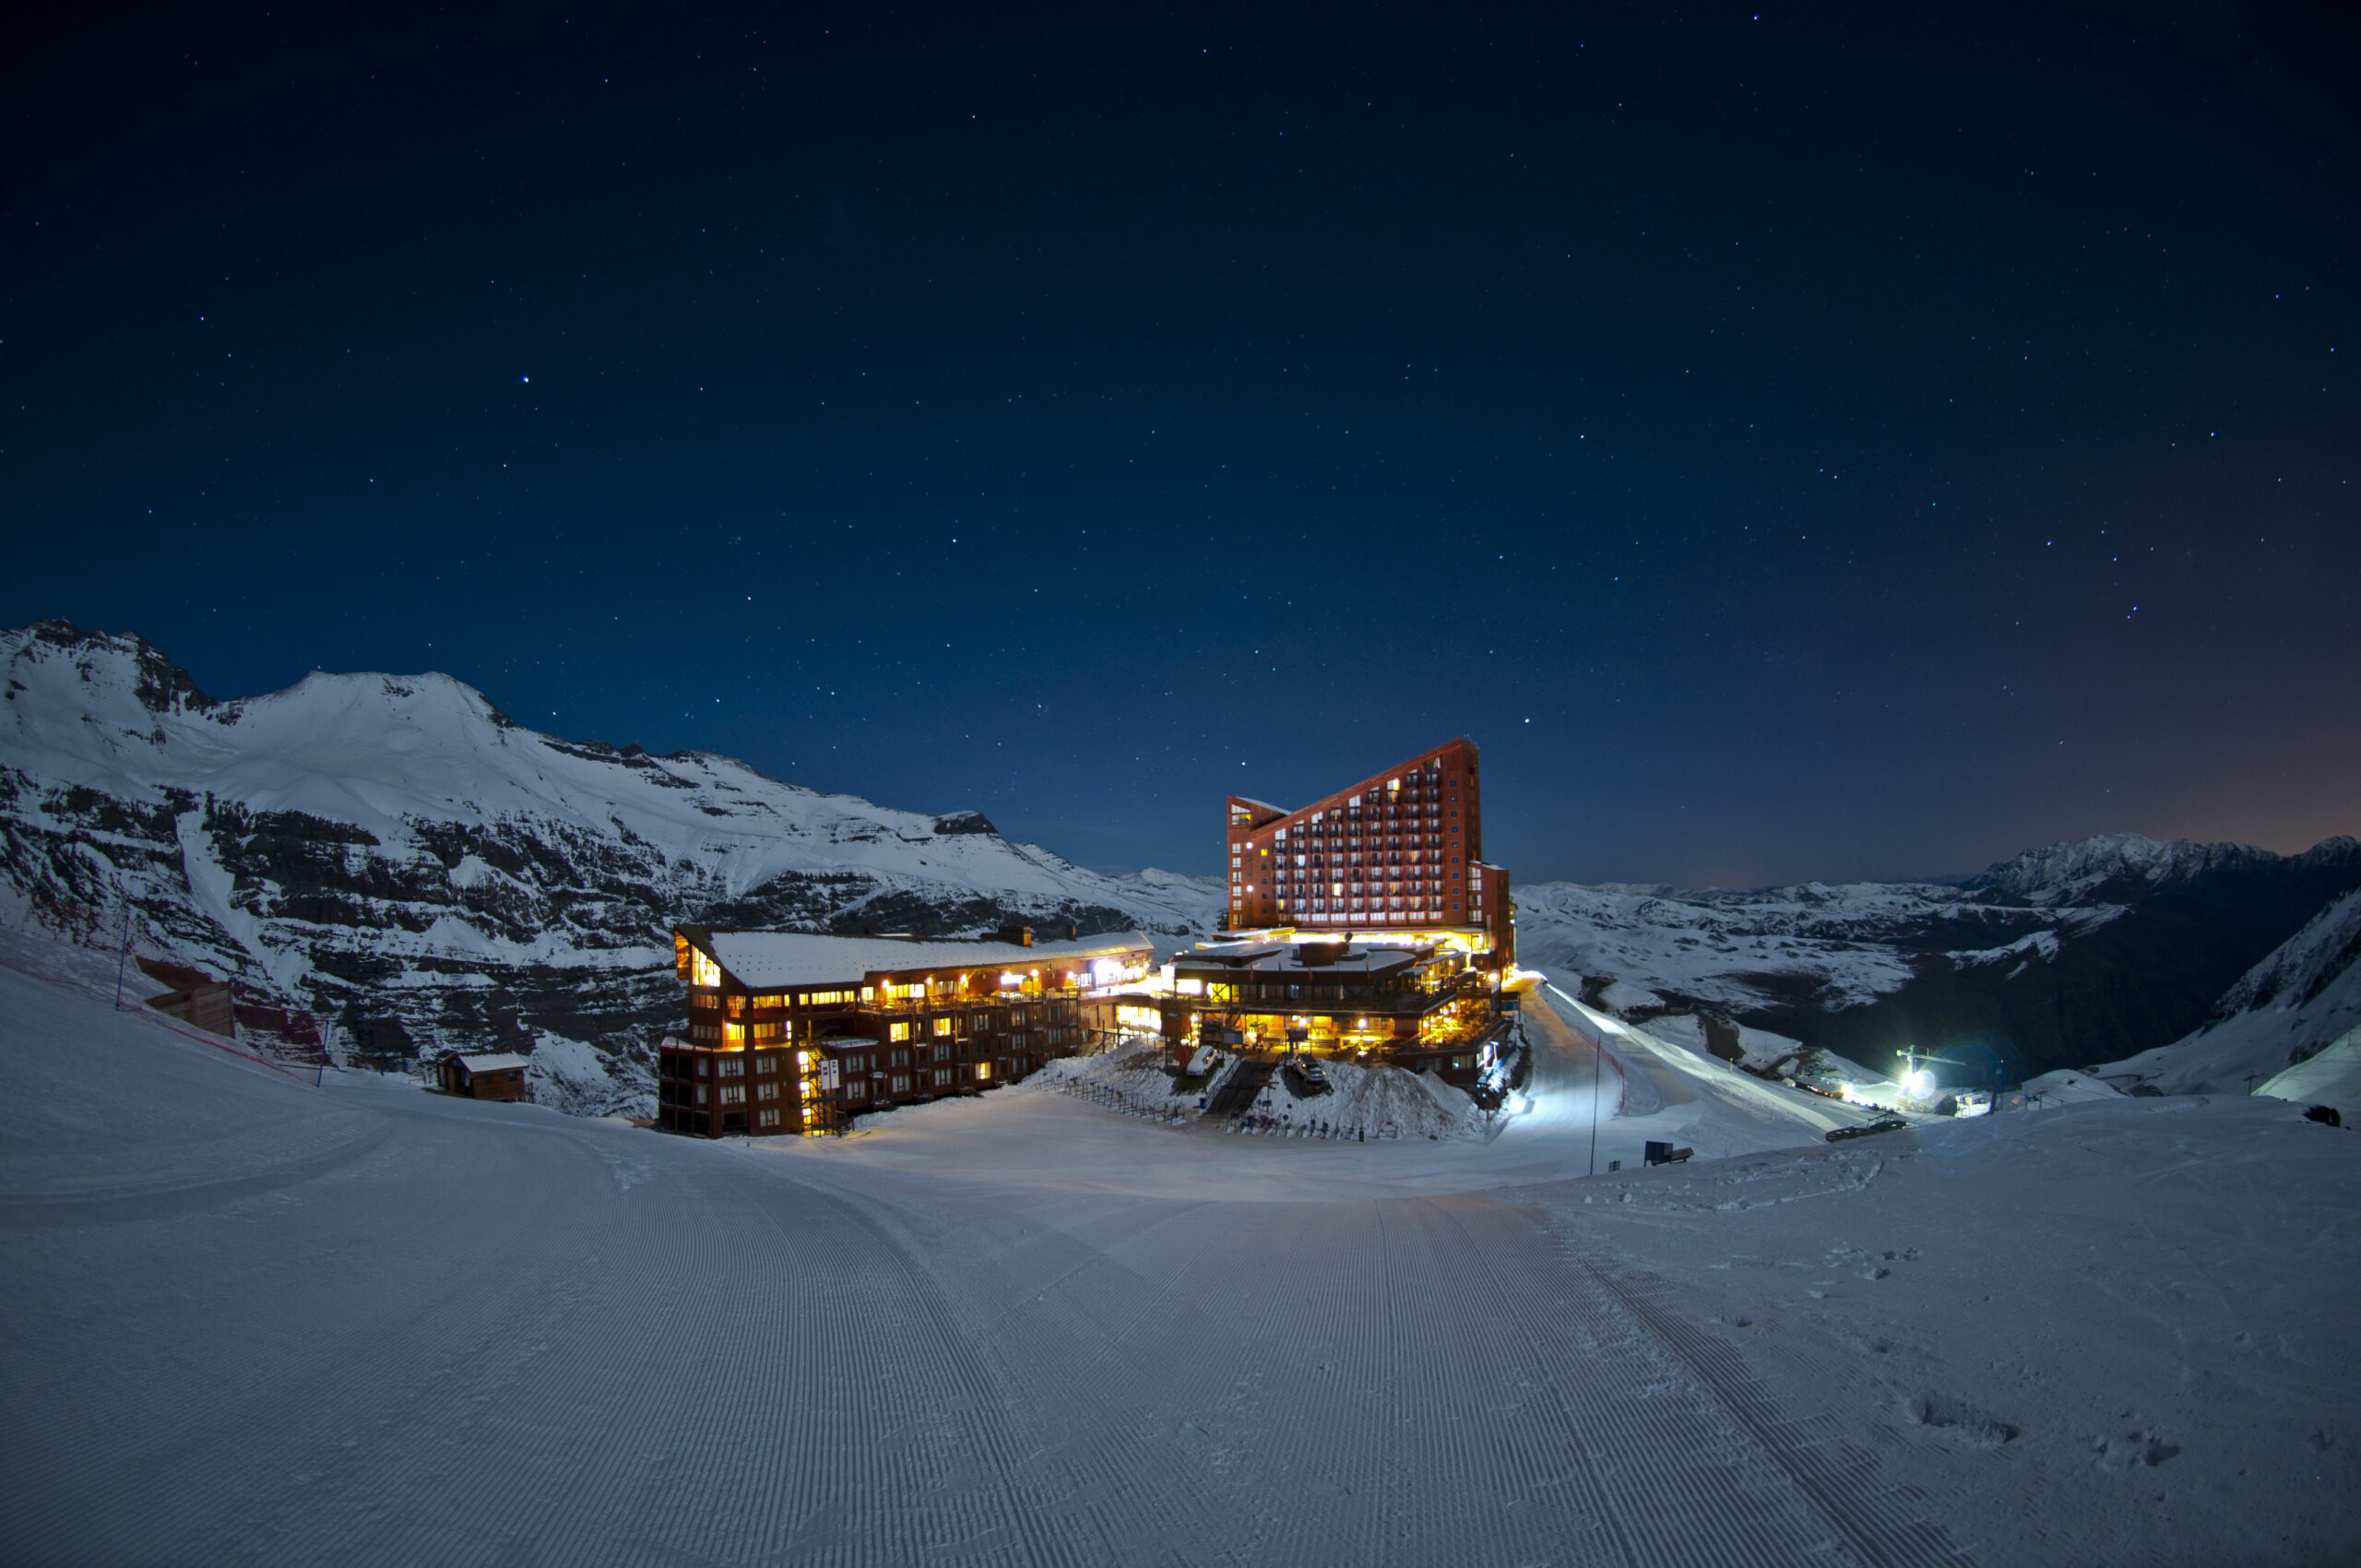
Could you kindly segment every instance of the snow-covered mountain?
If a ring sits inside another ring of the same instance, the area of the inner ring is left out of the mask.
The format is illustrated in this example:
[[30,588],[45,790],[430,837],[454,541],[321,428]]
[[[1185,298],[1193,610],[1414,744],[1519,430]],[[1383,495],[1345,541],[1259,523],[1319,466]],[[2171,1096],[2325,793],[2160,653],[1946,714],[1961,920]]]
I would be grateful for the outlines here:
[[1636,1017],[1696,1010],[1780,1033],[1877,1066],[1907,1043],[1987,1058],[2014,1076],[2131,1054],[2180,1039],[2214,1015],[2231,983],[2331,902],[2361,885],[2361,843],[2339,837],[2293,857],[2239,844],[2200,844],[2114,834],[2027,851],[1961,884],[1812,884],[1750,891],[1548,884],[1517,887],[1520,955],[1525,962],[1580,979],[1588,1002]]
[[2216,872],[2268,866],[2283,859],[2267,849],[2233,842],[2200,843],[2185,839],[2161,840],[2120,832],[2027,850],[1973,877],[1963,885],[1987,897],[2018,899],[2041,908],[2098,902],[2109,889],[2136,894],[2177,882],[2189,882]]
[[2242,1093],[2361,1030],[2361,890],[2337,899],[2246,974],[2222,997],[2208,1023],[2181,1039],[2093,1070],[2118,1088],[2171,1094]]
[[147,946],[237,979],[251,992],[329,1020],[349,1047],[383,1057],[498,1045],[536,1051],[548,1094],[590,1108],[631,1103],[643,1088],[655,1032],[676,1019],[669,928],[677,921],[950,935],[987,932],[1011,919],[1085,932],[1138,928],[1180,938],[1210,927],[1224,897],[1217,883],[1152,871],[1112,878],[1003,837],[978,812],[911,813],[780,782],[727,757],[565,741],[517,726],[474,689],[446,676],[315,675],[271,695],[220,702],[140,638],[90,634],[54,620],[0,636],[0,923],[106,940],[128,898]]

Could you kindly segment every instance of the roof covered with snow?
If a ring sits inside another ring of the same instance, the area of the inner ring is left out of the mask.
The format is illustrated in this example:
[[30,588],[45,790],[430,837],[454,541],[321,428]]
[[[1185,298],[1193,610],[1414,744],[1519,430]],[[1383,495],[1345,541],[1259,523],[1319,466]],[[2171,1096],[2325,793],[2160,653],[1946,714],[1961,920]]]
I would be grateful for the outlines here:
[[850,984],[872,975],[991,967],[1037,967],[1049,960],[1108,957],[1150,950],[1154,944],[1145,934],[1136,932],[1029,945],[991,942],[917,942],[888,938],[860,938],[780,932],[714,931],[705,934],[702,943],[731,978],[752,989],[836,983]]
[[529,1066],[529,1059],[523,1055],[512,1053],[483,1053],[480,1054],[462,1054],[457,1057],[470,1075],[509,1070],[520,1070]]
[[1294,944],[1229,944],[1203,945],[1196,951],[1180,955],[1175,961],[1176,971],[1195,968],[1252,969],[1318,975],[1341,973],[1358,976],[1386,972],[1432,957],[1432,947],[1416,949],[1401,946],[1339,947],[1336,944],[1302,943]]

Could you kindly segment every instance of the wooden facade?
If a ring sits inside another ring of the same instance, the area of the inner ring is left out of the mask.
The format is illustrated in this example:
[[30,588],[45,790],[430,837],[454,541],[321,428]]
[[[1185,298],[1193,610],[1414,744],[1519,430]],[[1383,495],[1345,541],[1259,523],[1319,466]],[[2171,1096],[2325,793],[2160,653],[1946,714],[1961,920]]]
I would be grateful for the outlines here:
[[1045,1061],[1095,1049],[1115,1026],[1114,989],[1144,980],[1155,956],[1147,938],[1135,934],[1039,945],[997,942],[927,942],[682,927],[675,931],[676,966],[688,992],[688,1028],[658,1047],[658,1127],[708,1137],[834,1132],[861,1111],[988,1090],[1026,1077]]
[[231,984],[194,968],[141,956],[136,961],[138,968],[151,979],[172,989],[145,1000],[145,1005],[218,1035],[234,1037],[236,1003]]
[[438,1067],[439,1085],[445,1092],[466,1098],[503,1101],[517,1101],[530,1099],[525,1073],[529,1063],[528,1057],[511,1053],[485,1053],[478,1054],[457,1054],[444,1058]]
[[1504,970],[1514,964],[1514,921],[1507,871],[1483,861],[1478,748],[1461,737],[1304,807],[1290,811],[1236,795],[1228,798],[1228,925],[1233,932],[1281,930],[1412,935],[1427,932],[1475,932],[1479,965]]

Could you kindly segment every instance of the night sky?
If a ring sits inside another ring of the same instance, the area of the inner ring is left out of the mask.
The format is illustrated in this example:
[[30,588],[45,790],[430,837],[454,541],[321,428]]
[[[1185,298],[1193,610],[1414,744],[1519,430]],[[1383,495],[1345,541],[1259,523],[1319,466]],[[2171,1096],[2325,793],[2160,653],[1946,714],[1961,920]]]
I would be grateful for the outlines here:
[[1965,873],[2030,845],[2114,829],[2296,848],[2361,826],[2361,423],[2348,365],[2361,351],[2361,50],[2344,7],[1872,8],[1176,13],[674,7],[17,7],[1,26],[0,624],[53,616],[149,638],[219,696],[275,690],[314,670],[448,671],[527,724],[569,737],[731,753],[785,779],[923,811],[969,807],[1088,865],[1216,871],[1227,790],[1293,805],[1462,732],[1485,749],[1489,851],[1518,877],[1719,884]]

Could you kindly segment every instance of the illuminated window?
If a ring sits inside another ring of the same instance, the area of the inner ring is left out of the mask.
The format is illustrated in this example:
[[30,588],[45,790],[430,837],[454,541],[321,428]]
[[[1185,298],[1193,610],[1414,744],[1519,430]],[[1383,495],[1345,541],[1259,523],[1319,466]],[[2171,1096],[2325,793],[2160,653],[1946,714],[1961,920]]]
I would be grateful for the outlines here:
[[933,1021],[933,1033],[938,1037],[948,1037],[953,1035],[955,1021],[952,1016],[937,1016]]
[[690,954],[691,981],[693,985],[703,987],[718,987],[721,982],[720,969],[717,962],[700,950],[691,947]]
[[725,1023],[722,1027],[722,1040],[725,1045],[742,1045],[745,1038],[745,1028],[742,1024],[733,1023]]
[[976,1075],[979,1080],[988,1080],[991,1077],[992,1064],[988,1062],[980,1062],[976,1064]]
[[895,1022],[889,1026],[889,1039],[897,1041],[907,1041],[912,1038],[912,1025],[908,1022]]

